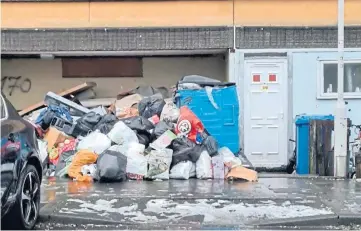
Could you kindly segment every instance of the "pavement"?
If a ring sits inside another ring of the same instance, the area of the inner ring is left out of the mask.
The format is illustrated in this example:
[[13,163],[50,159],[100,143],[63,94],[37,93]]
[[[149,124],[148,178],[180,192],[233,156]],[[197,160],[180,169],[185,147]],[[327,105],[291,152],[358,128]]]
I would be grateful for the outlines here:
[[42,207],[40,213],[40,220],[36,229],[61,229],[65,230],[84,229],[149,229],[194,229],[198,230],[211,229],[322,229],[361,229],[361,181],[315,177],[294,177],[289,175],[275,174],[260,174],[259,182],[254,182],[192,179],[188,180],[150,181],[130,181],[108,184],[76,182],[72,181],[55,179],[45,179],[42,188]]

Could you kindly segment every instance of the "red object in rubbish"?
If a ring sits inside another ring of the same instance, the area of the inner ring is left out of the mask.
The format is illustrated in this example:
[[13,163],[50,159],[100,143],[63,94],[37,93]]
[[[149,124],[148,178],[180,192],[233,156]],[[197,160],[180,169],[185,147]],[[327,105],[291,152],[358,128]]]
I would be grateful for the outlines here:
[[181,134],[187,136],[191,141],[196,142],[197,134],[202,134],[204,131],[204,127],[202,123],[198,117],[186,106],[182,106],[180,109],[180,115],[178,119],[177,125],[175,130],[176,134]]
[[57,164],[58,161],[60,156],[62,153],[75,150],[77,140],[73,138],[70,139],[66,139],[63,143],[59,143],[57,148],[58,154],[57,158],[51,162],[53,162],[53,164]]
[[147,119],[155,125],[159,123],[160,121],[160,119],[158,115],[155,115],[151,117],[152,118]]

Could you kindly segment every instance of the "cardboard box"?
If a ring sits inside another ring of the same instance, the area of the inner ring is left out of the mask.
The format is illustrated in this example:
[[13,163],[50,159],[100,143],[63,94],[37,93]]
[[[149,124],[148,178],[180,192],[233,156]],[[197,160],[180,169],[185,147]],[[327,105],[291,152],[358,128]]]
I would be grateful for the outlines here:
[[48,151],[49,151],[59,143],[63,142],[69,137],[62,132],[53,127],[50,127],[48,131],[46,133],[44,137],[44,140],[47,141],[48,147]]

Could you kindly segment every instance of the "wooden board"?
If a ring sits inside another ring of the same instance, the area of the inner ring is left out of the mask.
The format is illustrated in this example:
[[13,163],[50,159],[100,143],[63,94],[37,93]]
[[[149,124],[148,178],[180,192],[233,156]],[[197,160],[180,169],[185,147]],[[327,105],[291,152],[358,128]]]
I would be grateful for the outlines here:
[[326,176],[328,171],[329,162],[328,164],[329,158],[328,156],[332,150],[331,141],[332,143],[332,131],[334,126],[334,122],[326,120],[327,121],[321,120],[311,120],[310,123],[309,138],[310,136],[309,145],[309,174],[315,175]]
[[[96,86],[97,84],[94,82],[86,82],[84,83],[56,94],[63,97],[70,95],[74,95],[76,94],[92,88]],[[40,101],[42,102],[37,103],[26,108],[19,112],[19,116],[23,116],[35,110],[42,108],[44,105],[44,101]]]

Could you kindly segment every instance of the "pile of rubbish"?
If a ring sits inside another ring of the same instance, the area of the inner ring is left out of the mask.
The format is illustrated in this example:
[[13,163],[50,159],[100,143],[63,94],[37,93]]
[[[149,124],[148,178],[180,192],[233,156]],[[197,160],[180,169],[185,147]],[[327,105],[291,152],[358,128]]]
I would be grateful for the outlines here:
[[[257,172],[242,166],[242,161],[232,153],[228,147],[219,147],[217,140],[206,130],[201,120],[186,106],[177,107],[174,101],[176,89],[171,92],[165,88],[139,87],[131,91],[119,95],[108,107],[101,104],[94,107],[86,107],[75,97],[63,97],[50,91],[45,98],[45,108],[32,113],[28,119],[33,121],[43,132],[44,136],[38,140],[40,154],[48,166],[46,176],[67,177],[77,181],[114,182],[128,179],[135,180],[159,180],[196,178],[201,179],[244,179],[250,181],[257,181]],[[203,87],[192,84],[178,85],[178,87],[198,89]]]

